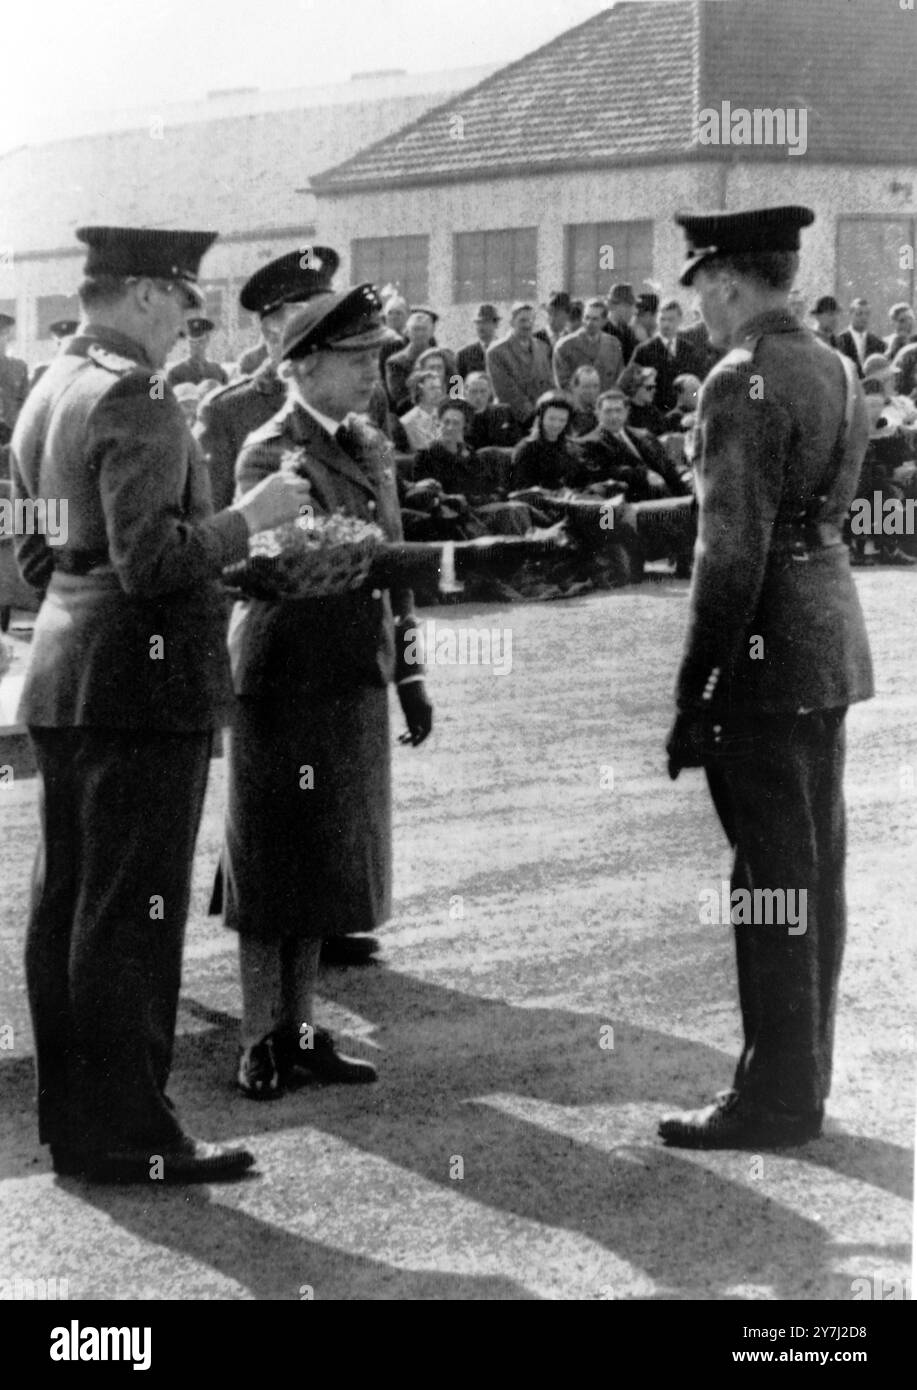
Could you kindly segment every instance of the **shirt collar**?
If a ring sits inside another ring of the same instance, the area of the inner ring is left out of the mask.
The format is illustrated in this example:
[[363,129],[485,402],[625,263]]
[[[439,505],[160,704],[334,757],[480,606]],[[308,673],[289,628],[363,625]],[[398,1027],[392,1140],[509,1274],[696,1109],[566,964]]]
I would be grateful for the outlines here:
[[342,422],[335,420],[331,417],[319,411],[307,402],[298,390],[294,388],[294,398],[307,414],[312,417],[327,434],[333,438]]

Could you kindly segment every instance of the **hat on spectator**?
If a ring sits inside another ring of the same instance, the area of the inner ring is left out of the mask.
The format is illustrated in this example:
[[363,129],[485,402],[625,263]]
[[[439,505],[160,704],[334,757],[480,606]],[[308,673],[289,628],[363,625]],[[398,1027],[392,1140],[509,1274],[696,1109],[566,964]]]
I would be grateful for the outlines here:
[[414,305],[410,307],[410,314],[424,314],[430,317],[434,324],[439,320],[439,314],[430,307],[426,305]]
[[240,293],[239,300],[241,307],[262,317],[271,313],[285,304],[305,302],[313,295],[331,292],[331,281],[339,265],[339,257],[332,248],[314,245],[285,254],[262,267],[247,280]]
[[495,305],[488,303],[480,305],[474,323],[483,322],[500,323],[500,316]]
[[608,301],[610,304],[625,303],[633,306],[636,302],[632,285],[627,282],[621,282],[613,285],[608,296]]
[[105,274],[126,279],[149,278],[178,283],[183,287],[189,300],[197,307],[203,307],[204,296],[197,282],[201,258],[218,237],[218,232],[115,227],[111,226],[89,226],[76,229],[75,236],[88,247],[84,271],[85,276],[92,277]]
[[797,204],[730,213],[688,213],[675,215],[675,221],[683,228],[688,244],[688,257],[680,277],[680,285],[689,286],[701,265],[717,256],[778,251],[799,251],[801,229],[814,223],[815,213],[809,208]]
[[636,297],[635,304],[638,313],[657,313],[659,306],[659,297],[656,293],[650,292],[644,292]]
[[360,351],[381,346],[389,336],[380,318],[381,303],[373,286],[369,282],[345,291],[318,295],[307,302],[285,325],[282,342],[282,357],[286,360],[298,360],[322,350],[345,351]]
[[551,294],[548,299],[546,307],[550,309],[558,309],[563,310],[569,313],[571,309],[571,298],[568,292],[563,291],[559,291]]
[[840,307],[836,299],[830,295],[826,295],[819,298],[810,312],[815,316],[826,313],[839,312]]

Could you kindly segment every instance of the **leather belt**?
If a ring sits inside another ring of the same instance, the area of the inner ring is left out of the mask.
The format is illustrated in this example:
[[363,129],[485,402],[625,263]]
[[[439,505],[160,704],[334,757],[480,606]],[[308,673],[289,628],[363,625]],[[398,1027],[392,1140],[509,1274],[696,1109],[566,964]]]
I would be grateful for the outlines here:
[[843,536],[840,528],[833,522],[798,521],[777,522],[774,532],[774,543],[772,549],[775,553],[805,558],[812,552],[843,545]]
[[110,564],[110,558],[107,549],[90,550],[62,549],[53,552],[55,570],[67,575],[76,576],[83,576],[89,574],[93,570]]

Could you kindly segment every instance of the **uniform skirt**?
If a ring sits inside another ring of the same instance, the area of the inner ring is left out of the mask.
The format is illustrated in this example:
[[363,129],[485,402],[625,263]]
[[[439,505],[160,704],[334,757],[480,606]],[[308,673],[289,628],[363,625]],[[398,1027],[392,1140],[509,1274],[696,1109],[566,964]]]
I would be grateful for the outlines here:
[[387,687],[368,686],[329,696],[280,691],[266,699],[239,698],[228,742],[228,806],[224,860],[224,923],[232,929],[267,940],[298,936],[316,938],[373,930],[386,920],[391,911],[391,810],[390,735]]

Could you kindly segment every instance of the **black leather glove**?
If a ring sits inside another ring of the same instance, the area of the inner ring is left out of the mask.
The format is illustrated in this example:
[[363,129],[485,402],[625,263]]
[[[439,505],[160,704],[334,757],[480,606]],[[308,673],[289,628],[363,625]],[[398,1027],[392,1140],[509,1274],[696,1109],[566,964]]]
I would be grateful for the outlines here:
[[399,742],[406,743],[417,746],[425,740],[432,730],[433,718],[433,708],[427,696],[424,681],[410,680],[397,686],[398,696],[407,726],[407,732],[399,736]]
[[705,710],[693,709],[677,713],[666,743],[669,776],[674,782],[682,769],[703,766],[709,755],[712,731],[709,714]]

